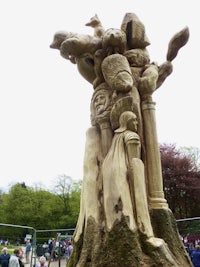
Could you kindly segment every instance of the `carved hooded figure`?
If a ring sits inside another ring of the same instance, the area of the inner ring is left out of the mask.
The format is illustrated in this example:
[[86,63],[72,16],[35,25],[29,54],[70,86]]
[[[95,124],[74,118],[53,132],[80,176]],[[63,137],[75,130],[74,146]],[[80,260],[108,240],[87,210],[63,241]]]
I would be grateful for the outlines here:
[[119,128],[115,130],[115,133],[111,147],[103,163],[102,169],[104,193],[104,206],[106,217],[106,225],[110,231],[116,220],[121,220],[121,216],[125,216],[130,229],[134,231],[138,229],[143,234],[148,238],[153,237],[154,236],[149,214],[148,208],[144,170],[144,165],[141,159],[141,144],[139,135],[136,133],[138,124],[136,115],[131,111],[125,111],[120,115],[119,122]]

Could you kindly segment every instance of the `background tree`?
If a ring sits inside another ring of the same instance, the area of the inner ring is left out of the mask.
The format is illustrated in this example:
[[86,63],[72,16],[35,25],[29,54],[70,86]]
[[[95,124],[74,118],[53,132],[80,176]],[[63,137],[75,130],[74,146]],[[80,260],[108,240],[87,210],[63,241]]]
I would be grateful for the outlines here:
[[81,186],[81,182],[76,182],[70,177],[64,174],[58,176],[55,182],[55,186],[54,193],[58,196],[62,203],[61,207],[63,207],[63,212],[60,218],[61,221],[64,226],[67,222],[68,227],[75,227],[76,225],[77,220],[79,212],[80,202]]
[[78,182],[74,182],[71,189],[70,199],[70,203],[71,219],[71,224],[68,220],[70,226],[74,228],[75,228],[79,214],[80,206],[80,198],[82,185],[82,181],[76,181]]
[[[1,206],[3,202],[3,198],[4,192],[3,194],[2,190],[0,190],[0,206]],[[2,218],[3,214],[2,209],[0,209],[0,218]]]
[[187,156],[189,156],[191,158],[193,165],[193,171],[196,172],[194,171],[198,172],[200,169],[200,149],[196,147],[183,147],[179,148],[181,149],[181,154]]
[[63,215],[62,214],[63,210],[59,208],[62,204],[61,200],[54,194],[50,192],[44,190],[40,190],[35,192],[34,193],[34,197],[33,204],[34,208],[30,211],[33,212],[33,213],[31,217],[30,224],[35,226],[34,227],[34,228],[39,229],[53,229],[58,227],[59,223],[59,217]]
[[176,218],[182,218],[198,216],[200,209],[198,204],[200,200],[200,196],[199,192],[200,188],[200,171],[198,159],[199,159],[199,150],[195,148],[176,148],[175,144],[161,144],[160,147],[162,167],[165,195],[169,205]]
[[55,186],[54,192],[61,200],[63,204],[64,208],[64,214],[66,215],[70,213],[70,205],[69,207],[70,193],[73,181],[71,177],[64,174],[58,176],[55,182],[56,183]]
[[[46,230],[53,229],[57,229],[74,228],[76,224],[78,216],[80,203],[80,197],[81,183],[80,181],[70,182],[70,190],[66,190],[68,195],[65,205],[62,198],[58,193],[51,192],[38,187],[34,188],[26,186],[23,182],[22,184],[18,183],[12,186],[8,192],[9,193],[0,193],[0,200],[1,204],[0,207],[1,223],[8,224],[28,226],[32,227],[38,230],[42,229]],[[12,236],[18,237],[22,237],[24,238],[27,233],[29,233],[27,229],[7,227],[0,226],[1,228],[1,237],[4,236],[12,240]],[[66,206],[69,207],[67,216],[66,213]],[[65,188],[63,188],[61,192],[65,192]]]

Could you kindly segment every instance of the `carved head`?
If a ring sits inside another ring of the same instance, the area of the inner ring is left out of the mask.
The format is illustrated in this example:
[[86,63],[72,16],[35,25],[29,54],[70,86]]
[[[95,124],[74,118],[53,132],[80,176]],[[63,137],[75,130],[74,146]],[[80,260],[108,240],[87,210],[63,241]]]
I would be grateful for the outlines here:
[[119,121],[119,128],[114,132],[122,132],[126,130],[131,130],[129,131],[137,132],[137,124],[138,126],[137,116],[131,111],[127,111],[123,112],[120,116]]
[[[111,28],[107,30],[106,30],[103,35],[102,40],[102,45],[105,50],[109,49],[114,51],[113,53],[117,52],[122,53],[125,51],[126,45],[126,36],[125,32],[119,29]],[[116,48],[117,46],[118,50]]]
[[50,48],[56,49],[60,49],[61,45],[65,40],[74,36],[74,33],[70,32],[62,31],[58,31],[60,32],[56,32],[54,36],[53,41],[50,45]]
[[93,126],[98,119],[99,118],[109,117],[110,112],[111,108],[111,99],[112,91],[110,87],[105,83],[103,83],[97,87],[94,92],[92,97],[91,104],[91,117]]
[[103,112],[104,111],[106,106],[107,106],[108,98],[106,93],[104,92],[106,91],[103,91],[101,92],[95,96],[94,101],[93,99],[93,104],[96,110],[96,113],[97,115]]
[[101,84],[95,91],[92,98],[92,103],[93,109],[96,115],[98,115],[105,111],[109,105],[110,103],[110,91],[107,85],[104,83],[105,84]]
[[96,27],[97,25],[101,25],[101,23],[97,15],[96,13],[95,16],[91,17],[89,22],[84,25],[87,26]]

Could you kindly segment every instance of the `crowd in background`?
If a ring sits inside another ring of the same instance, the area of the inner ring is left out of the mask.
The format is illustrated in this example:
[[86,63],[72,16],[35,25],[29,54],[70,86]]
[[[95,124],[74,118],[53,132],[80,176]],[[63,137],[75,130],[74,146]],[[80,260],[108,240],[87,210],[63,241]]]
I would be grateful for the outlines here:
[[48,240],[48,243],[45,242],[42,247],[43,247],[44,251],[42,252],[47,259],[50,259],[51,257],[51,260],[56,261],[59,257],[64,259],[68,260],[71,254],[72,254],[73,248],[71,240],[65,239],[58,241],[53,238]]
[[[24,267],[25,262],[26,263],[30,263],[30,258],[32,246],[31,245],[30,240],[26,240],[25,250],[21,247],[15,248],[12,255],[11,256],[9,252],[8,254],[8,248],[5,246],[0,252],[0,263],[1,267]],[[1,240],[1,246],[2,244],[6,245],[10,245],[9,244],[8,240],[6,241]],[[25,259],[26,261],[23,260]]]
[[187,251],[190,258],[192,262],[194,267],[200,267],[200,240],[199,238],[195,238],[195,236],[190,237],[188,234],[187,236],[183,237],[182,236],[182,240],[184,244],[186,251]]
[[9,254],[8,251],[7,247],[4,247],[2,250],[2,254],[0,256],[0,263],[1,267],[24,267],[23,256],[24,258],[24,252],[22,248],[14,249],[14,251],[12,255]]
[[[46,260],[50,260],[55,261],[60,258],[68,260],[73,250],[72,242],[70,240],[66,239],[58,241],[53,238],[48,240],[48,244],[46,241],[42,246],[43,249],[38,256],[40,256],[37,262],[35,267],[47,267]],[[25,250],[20,247],[14,250],[13,255],[9,255],[7,247],[4,247],[0,252],[0,267],[25,267],[25,263],[30,263],[30,261],[32,246],[30,240],[26,240]],[[199,239],[192,242],[188,242],[188,238],[187,240],[183,238],[182,240],[194,266],[195,267],[200,267],[200,241]],[[0,240],[1,245],[6,243]],[[10,244],[7,241],[6,244]]]
[[[50,239],[42,245],[42,249],[38,252],[36,247],[36,258],[38,259],[36,263],[35,267],[46,267],[46,260],[55,261],[59,259],[64,259],[68,260],[71,254],[72,254],[73,248],[71,240],[66,239],[58,241],[53,238],[51,239]],[[25,265],[30,263],[30,260],[32,252],[32,246],[30,240],[26,240],[26,244],[24,248],[19,247],[19,248],[13,250],[13,255],[10,255],[6,246],[2,249],[0,249],[0,267],[24,267]],[[1,244],[1,245],[6,243],[2,240],[0,240]]]

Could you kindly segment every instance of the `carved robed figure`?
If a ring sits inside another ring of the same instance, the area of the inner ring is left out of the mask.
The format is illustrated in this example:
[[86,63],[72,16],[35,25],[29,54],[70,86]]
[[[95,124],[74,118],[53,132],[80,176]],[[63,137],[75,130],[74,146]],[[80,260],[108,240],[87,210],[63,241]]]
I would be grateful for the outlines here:
[[127,13],[124,17],[120,29],[113,28],[105,29],[96,14],[86,25],[94,28],[94,36],[67,32],[57,32],[50,47],[58,49],[64,58],[77,65],[78,71],[93,86],[93,93],[91,101],[91,127],[87,130],[83,168],[83,183],[81,195],[80,212],[73,238],[73,252],[67,264],[68,267],[96,267],[181,266],[192,266],[189,258],[180,239],[175,219],[164,196],[160,156],[156,130],[155,111],[155,104],[152,98],[154,91],[161,86],[165,79],[172,73],[173,67],[171,62],[177,55],[179,49],[187,43],[189,36],[189,31],[187,27],[175,34],[169,42],[166,61],[160,65],[150,61],[147,47],[150,43],[146,34],[144,26],[135,13]]

